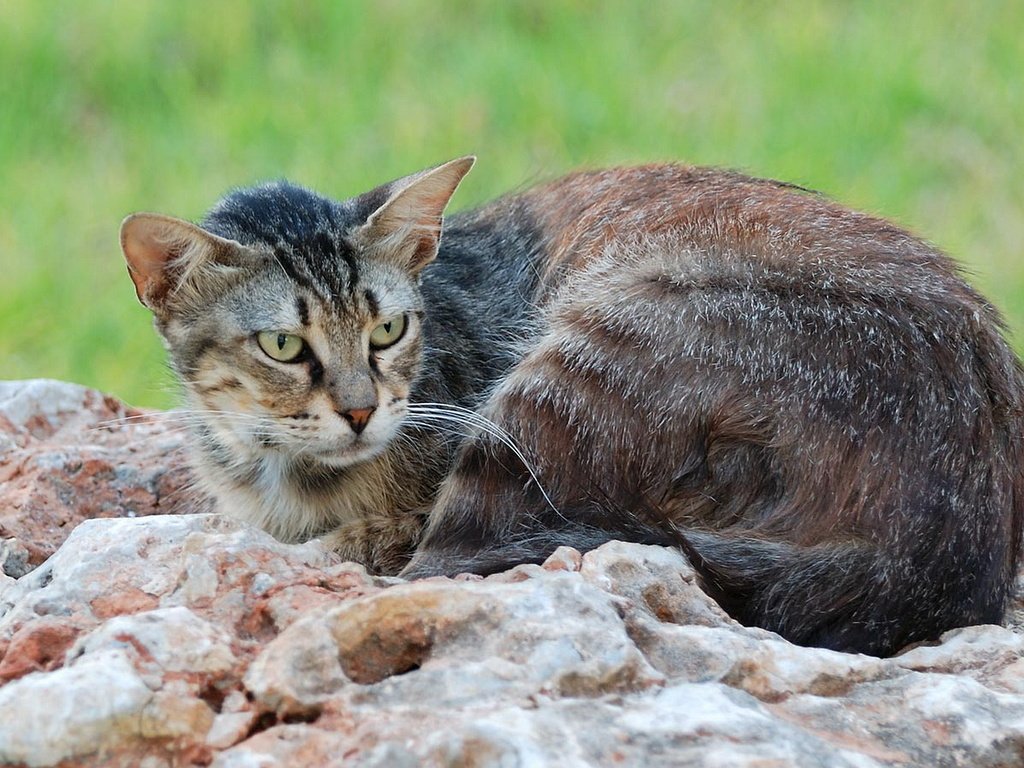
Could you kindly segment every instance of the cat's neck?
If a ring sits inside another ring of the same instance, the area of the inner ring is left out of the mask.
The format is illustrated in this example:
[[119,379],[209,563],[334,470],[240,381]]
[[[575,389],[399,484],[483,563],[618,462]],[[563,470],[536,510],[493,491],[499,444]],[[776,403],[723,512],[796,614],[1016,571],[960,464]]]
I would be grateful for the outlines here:
[[193,444],[193,460],[199,489],[216,500],[220,510],[267,530],[277,539],[288,542],[300,542],[332,530],[342,523],[372,518],[383,511],[412,510],[429,504],[450,461],[450,442],[441,433],[431,434],[421,431],[417,436],[418,448],[414,453],[411,441],[395,440],[380,456],[346,467],[335,467],[273,451],[244,457],[222,445],[211,434],[197,434]]
[[545,243],[530,214],[514,206],[511,198],[447,219],[437,260],[423,271],[421,287],[426,306],[424,355],[421,370],[410,399],[414,402],[440,402],[475,408],[483,394],[521,358],[523,351],[542,330],[542,319],[536,311],[536,297]]

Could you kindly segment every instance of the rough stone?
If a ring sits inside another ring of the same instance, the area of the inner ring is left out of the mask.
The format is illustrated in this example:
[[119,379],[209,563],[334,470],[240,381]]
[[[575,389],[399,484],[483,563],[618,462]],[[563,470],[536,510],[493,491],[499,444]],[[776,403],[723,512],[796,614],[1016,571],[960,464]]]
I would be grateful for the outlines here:
[[[432,579],[414,583],[371,577],[358,565],[341,563],[317,542],[290,547],[258,531],[184,503],[174,514],[144,516],[124,503],[108,518],[79,520],[97,507],[76,495],[88,488],[118,499],[143,499],[121,481],[151,489],[157,465],[153,456],[105,434],[97,448],[96,419],[121,418],[132,411],[96,393],[56,383],[0,385],[0,505],[9,545],[0,556],[20,578],[0,577],[0,763],[31,765],[402,766],[794,766],[1012,766],[1024,764],[1024,638],[1012,616],[1007,627],[967,627],[885,659],[794,646],[770,632],[739,626],[702,592],[685,558],[674,550],[613,542],[585,555],[563,547],[541,566],[523,566],[486,578]],[[70,473],[74,464],[40,457],[44,440],[50,457],[100,448],[110,470],[60,496],[61,483],[36,472],[43,464]],[[169,421],[144,419],[155,442],[178,440]],[[31,527],[34,502],[65,526]]]
[[0,572],[18,578],[48,558],[81,520],[98,517],[132,517],[142,515],[194,511],[204,503],[190,491],[191,477],[187,469],[178,417],[171,413],[148,412],[128,407],[112,398],[81,386],[49,380],[0,382]]

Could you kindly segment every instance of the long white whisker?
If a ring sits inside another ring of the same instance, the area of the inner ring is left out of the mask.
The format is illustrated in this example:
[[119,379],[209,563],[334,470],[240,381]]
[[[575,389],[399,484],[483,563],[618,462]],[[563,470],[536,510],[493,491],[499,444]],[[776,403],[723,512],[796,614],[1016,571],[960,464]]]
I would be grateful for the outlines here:
[[124,426],[131,426],[145,424],[202,423],[220,419],[224,420],[231,419],[238,421],[258,422],[267,418],[259,415],[215,410],[182,410],[169,411],[129,415],[99,422],[90,429],[107,429]]
[[562,515],[552,501],[528,459],[509,433],[498,425],[475,411],[457,406],[439,403],[409,403],[408,408],[409,414],[415,417],[438,420],[477,428],[493,437],[510,450],[517,459],[521,462],[551,510],[561,517]]
[[514,451],[526,463],[521,451],[507,432],[489,420],[476,414],[464,413],[447,413],[438,409],[413,410],[414,415],[430,418],[446,419],[458,423],[476,427],[490,434]]

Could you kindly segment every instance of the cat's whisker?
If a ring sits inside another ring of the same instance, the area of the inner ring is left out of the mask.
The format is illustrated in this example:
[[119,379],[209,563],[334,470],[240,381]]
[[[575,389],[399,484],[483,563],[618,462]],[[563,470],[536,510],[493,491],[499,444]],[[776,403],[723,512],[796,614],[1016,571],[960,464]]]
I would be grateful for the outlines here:
[[117,419],[107,420],[95,423],[88,428],[91,431],[111,431],[121,428],[130,428],[146,426],[160,426],[164,423],[164,419],[126,417],[122,419]]
[[410,412],[415,416],[445,419],[477,428],[488,433],[509,447],[522,457],[522,452],[511,436],[504,430],[492,422],[482,417],[456,412],[447,412],[437,409],[417,411]]
[[475,411],[458,406],[438,403],[409,403],[407,412],[412,416],[449,422],[477,428],[493,437],[510,450],[523,465],[551,510],[560,516],[561,514],[547,493],[536,472],[522,450],[509,433],[498,425]]
[[[515,442],[511,435],[505,430],[494,422],[475,411],[458,406],[434,403],[419,403],[410,405],[410,412],[419,414],[442,413],[449,415],[458,415],[478,426],[489,431],[496,436],[499,436],[509,443]],[[511,446],[518,449],[518,445]]]
[[233,419],[239,421],[254,421],[268,418],[259,415],[217,410],[180,410],[130,415],[98,422],[90,429],[109,429],[117,427],[142,425],[146,424],[161,425],[189,422],[201,424],[218,419]]
[[[158,438],[162,435],[186,432],[192,429],[192,425],[184,424],[168,424],[150,423],[146,422],[129,425],[123,425],[123,428],[134,428],[133,439],[143,438],[141,439]],[[106,426],[93,425],[86,430],[94,433],[101,432],[112,432],[113,428]],[[150,426],[156,428],[152,430],[142,430],[137,428]]]
[[515,444],[500,433],[490,429],[485,425],[463,419],[453,415],[431,414],[418,414],[425,419],[424,423],[430,423],[430,420],[439,421],[466,427],[475,428],[487,434],[509,449],[521,462],[534,480],[538,480],[535,473],[522,451]]

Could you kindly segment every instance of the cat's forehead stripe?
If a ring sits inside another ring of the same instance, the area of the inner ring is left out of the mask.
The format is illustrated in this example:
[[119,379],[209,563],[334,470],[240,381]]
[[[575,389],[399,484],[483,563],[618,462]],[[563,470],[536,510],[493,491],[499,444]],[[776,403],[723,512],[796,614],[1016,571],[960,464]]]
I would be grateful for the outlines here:
[[327,302],[333,302],[346,295],[352,296],[355,291],[358,272],[353,256],[346,245],[335,246],[324,232],[304,243],[292,244],[275,249],[275,255],[282,268],[294,282]]
[[359,271],[356,259],[350,247],[346,245],[338,250],[342,260],[348,269],[348,288],[350,296],[355,297],[356,286],[359,280]]
[[344,245],[338,243],[336,239],[326,232],[319,231],[304,240],[292,243],[292,255],[295,260],[300,262],[312,279],[313,284],[322,295],[337,297],[350,290],[350,282],[352,278],[352,270],[347,266],[348,262],[342,255],[345,249]]
[[314,287],[310,278],[294,261],[289,250],[277,246],[274,250],[275,260],[290,279],[297,284],[312,291]]
[[374,317],[379,316],[380,308],[379,302],[373,291],[368,288],[364,290],[364,297],[370,313]]
[[360,275],[356,255],[346,238],[348,230],[358,223],[359,213],[353,211],[351,205],[337,203],[301,187],[284,182],[280,182],[234,192],[211,211],[202,224],[212,233],[238,240],[244,244],[271,249],[279,265],[293,281],[328,300],[335,300],[347,294],[354,298]]

